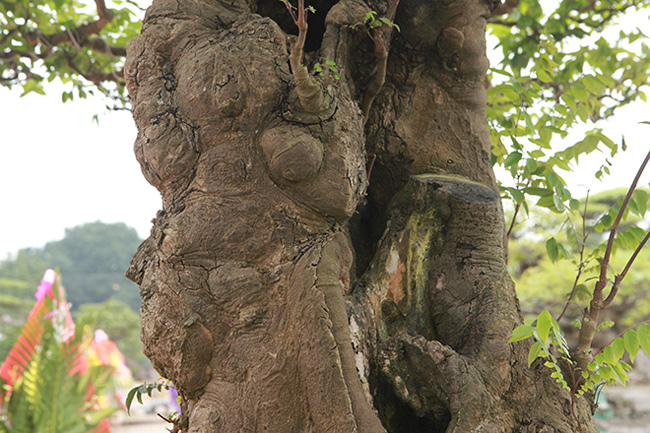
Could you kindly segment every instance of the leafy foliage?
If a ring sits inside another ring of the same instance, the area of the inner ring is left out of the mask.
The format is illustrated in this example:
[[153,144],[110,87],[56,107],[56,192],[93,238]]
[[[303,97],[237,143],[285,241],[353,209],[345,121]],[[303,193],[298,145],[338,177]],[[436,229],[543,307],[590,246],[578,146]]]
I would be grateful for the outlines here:
[[322,58],[323,64],[319,62],[314,64],[314,72],[320,76],[325,78],[327,70],[333,74],[334,79],[338,80],[340,79],[339,70],[334,61],[326,58]]
[[[109,224],[94,222],[67,229],[62,240],[49,242],[43,249],[32,248],[19,251],[16,257],[0,262],[0,278],[8,278],[23,281],[31,288],[39,283],[32,275],[41,275],[48,268],[58,267],[65,276],[65,284],[68,294],[68,299],[76,306],[86,303],[101,303],[111,298],[118,299],[126,303],[134,310],[138,310],[140,305],[139,293],[136,286],[122,275],[128,267],[131,259],[141,241],[136,231],[122,223]],[[0,294],[9,292],[3,292],[0,284]],[[29,294],[26,299],[32,299]]]
[[[514,209],[508,235],[512,237],[521,208],[530,215],[532,204],[563,215],[557,235],[542,234],[544,252],[533,249],[544,269],[538,269],[530,285],[549,289],[545,296],[563,300],[564,307],[555,320],[545,308],[530,325],[522,325],[513,331],[511,342],[530,339],[529,364],[541,357],[552,371],[551,375],[575,398],[600,386],[616,383],[625,384],[631,366],[622,360],[625,353],[633,360],[639,349],[648,346],[646,323],[621,333],[593,355],[591,347],[595,333],[605,327],[600,313],[610,306],[618,293],[621,282],[637,258],[648,257],[641,250],[648,238],[644,229],[635,224],[643,220],[648,206],[647,190],[636,189],[637,178],[623,201],[620,196],[595,211],[574,196],[562,177],[563,173],[573,170],[585,156],[596,151],[605,153],[604,163],[593,175],[600,179],[609,174],[610,158],[627,146],[623,137],[619,144],[603,132],[597,122],[611,116],[617,109],[638,99],[645,101],[644,89],[650,78],[650,52],[645,35],[633,26],[613,26],[624,13],[650,7],[650,1],[611,0],[598,2],[581,0],[548,3],[534,0],[509,2],[498,10],[501,16],[491,19],[490,31],[497,40],[504,56],[503,62],[491,71],[488,93],[488,116],[490,120],[493,162],[503,167],[513,180],[503,180],[501,190],[504,197],[512,200]],[[581,305],[577,347],[571,353],[564,333],[558,323],[572,303]],[[520,266],[518,272],[530,275],[532,269]],[[623,260],[615,256],[617,252],[628,252]],[[578,130],[583,132],[577,140],[572,138]]]
[[[568,190],[561,171],[569,171],[578,164],[580,158],[597,150],[605,150],[611,157],[626,145],[624,141],[619,145],[594,124],[599,120],[611,116],[618,108],[638,99],[646,100],[642,88],[647,84],[650,72],[650,50],[640,29],[621,28],[617,37],[607,38],[602,35],[603,29],[614,22],[623,12],[648,7],[649,1],[611,0],[597,3],[586,0],[560,1],[554,10],[545,10],[539,0],[525,0],[506,15],[491,20],[490,31],[498,40],[504,59],[499,67],[492,69],[490,77],[492,85],[488,90],[488,116],[490,120],[493,161],[503,166],[512,176],[513,182],[502,186],[502,193],[528,212],[530,200],[537,205],[560,213],[567,209],[578,211],[579,203]],[[589,128],[581,139],[567,146],[564,142],[577,127]],[[605,163],[594,175],[599,178],[608,173],[611,162],[605,158]]]
[[76,320],[95,323],[96,327],[103,330],[117,345],[126,358],[127,364],[135,376],[144,377],[150,367],[150,363],[143,353],[140,338],[140,321],[138,313],[132,310],[129,305],[116,299],[110,299],[104,303],[94,304],[83,304],[73,316]]
[[[129,412],[134,399],[134,398],[141,404],[143,404],[143,396],[151,397],[154,391],[162,392],[163,390],[175,392],[175,389],[173,385],[168,379],[160,378],[155,382],[150,384],[144,383],[131,389],[128,394],[125,403],[126,407]],[[180,413],[175,411],[166,417],[158,414],[165,421],[173,425],[173,429],[168,430],[174,432],[181,432],[181,427],[180,426],[183,421]],[[180,406],[181,401],[181,397],[177,395],[177,401]]]
[[115,409],[100,406],[97,399],[110,380],[112,369],[104,366],[87,366],[81,352],[92,334],[90,327],[82,323],[76,331],[69,315],[62,289],[54,282],[44,280],[39,289],[44,288],[12,352],[2,365],[3,388],[5,392],[0,409],[0,432],[30,433],[35,431],[53,433],[99,433],[107,431],[106,419]]
[[[650,355],[650,324],[644,323],[639,325],[638,330],[630,329],[620,336],[616,338],[601,351],[595,355],[594,360],[589,366],[589,371],[576,371],[564,335],[557,322],[547,310],[543,310],[532,325],[521,325],[513,331],[509,342],[515,342],[531,338],[535,341],[529,351],[528,362],[529,366],[538,358],[547,359],[544,365],[554,371],[550,375],[567,390],[580,396],[586,392],[598,386],[617,384],[626,385],[629,379],[627,373],[633,368],[622,359],[626,352],[633,363],[640,348]],[[566,379],[565,369],[569,371],[570,383]]]
[[[587,233],[586,211],[582,217],[582,232],[570,231],[570,243],[574,241],[577,251],[573,256],[554,237],[546,241],[547,254],[551,262],[557,262],[560,254],[573,261],[578,270],[573,285],[559,318],[564,315],[570,302],[588,304],[584,307],[582,319],[574,322],[579,329],[578,347],[571,353],[558,323],[547,310],[542,311],[531,325],[521,325],[513,331],[510,343],[531,338],[535,341],[529,350],[528,362],[530,366],[538,357],[547,359],[544,365],[555,371],[551,374],[571,395],[572,401],[595,388],[618,383],[624,385],[628,382],[627,372],[633,368],[621,359],[627,350],[629,358],[633,362],[640,347],[650,355],[650,327],[647,323],[637,324],[639,330],[630,329],[620,333],[593,356],[592,343],[595,333],[604,328],[612,326],[613,322],[599,322],[601,312],[610,306],[617,294],[623,280],[649,238],[650,234],[634,225],[623,232],[616,232],[626,214],[633,212],[642,217],[646,212],[648,195],[644,190],[634,190],[641,173],[650,159],[648,154],[623,200],[601,216]],[[608,270],[615,247],[635,250],[620,271],[608,280]],[[587,254],[587,239],[598,227],[610,231],[607,240],[595,247]],[[590,290],[580,280],[593,272],[594,289]],[[602,291],[611,285],[609,292],[606,297]],[[557,357],[553,354],[552,346],[556,346]],[[549,340],[549,329],[555,331]]]
[[93,94],[95,88],[118,101],[125,102],[125,91],[122,71],[126,46],[129,40],[138,34],[140,23],[138,17],[141,11],[135,0],[113,0],[111,5],[119,7],[111,10],[103,0],[96,0],[92,3],[80,0],[1,0],[0,5],[0,84],[6,87],[21,86],[24,95],[33,92],[44,94],[44,83],[57,79],[70,87],[62,95],[63,102]]
[[167,379],[160,378],[155,382],[150,384],[144,383],[133,388],[129,392],[126,399],[125,403],[128,411],[130,411],[131,406],[135,397],[139,404],[143,404],[142,398],[146,395],[149,397],[152,397],[152,393],[157,390],[158,392],[162,392],[162,390],[169,390],[173,388],[173,384]]
[[387,26],[395,29],[399,32],[401,31],[400,27],[392,20],[386,17],[377,17],[377,12],[370,10],[366,15],[364,19],[364,24],[366,24],[369,29],[374,29],[383,26]]

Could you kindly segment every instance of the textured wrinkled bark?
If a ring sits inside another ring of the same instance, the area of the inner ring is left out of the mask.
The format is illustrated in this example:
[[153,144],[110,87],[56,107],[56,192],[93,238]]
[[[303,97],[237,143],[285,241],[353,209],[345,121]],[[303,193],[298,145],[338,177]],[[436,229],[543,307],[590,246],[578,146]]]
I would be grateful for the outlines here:
[[[384,14],[391,2],[351,0],[313,2],[317,13],[310,15],[304,66],[321,57],[335,61],[342,79],[317,79],[321,91],[317,103],[298,93],[289,59],[295,30],[284,6],[275,0],[155,0],[146,15],[141,36],[130,43],[125,73],[139,133],[134,148],[146,179],[159,190],[164,201],[149,238],[140,247],[127,274],[142,287],[142,338],[146,353],[159,373],[174,382],[182,397],[181,431],[207,432],[566,432],[579,431],[568,397],[539,365],[528,370],[526,343],[507,344],[510,332],[521,322],[517,299],[505,266],[502,213],[491,164],[485,109],[485,23],[498,2],[487,0],[401,0],[395,20],[402,28],[390,40],[385,82],[365,117],[360,108],[377,62],[373,41],[362,22],[369,9]],[[584,400],[575,408],[585,431],[594,431]]]

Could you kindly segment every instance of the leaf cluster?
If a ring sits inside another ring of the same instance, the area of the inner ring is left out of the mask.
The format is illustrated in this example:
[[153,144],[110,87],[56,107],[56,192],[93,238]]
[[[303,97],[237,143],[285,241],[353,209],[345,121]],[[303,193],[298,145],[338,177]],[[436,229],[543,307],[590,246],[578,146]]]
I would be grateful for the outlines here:
[[[41,320],[41,324],[45,328],[39,343],[31,357],[24,372],[17,380],[3,398],[0,420],[0,432],[24,433],[39,432],[64,433],[86,433],[115,411],[113,407],[103,407],[99,405],[99,398],[111,383],[112,368],[104,366],[89,366],[87,370],[82,372],[79,368],[79,357],[86,341],[92,338],[91,328],[82,322],[78,323],[77,332],[69,340],[61,341],[55,320]],[[47,298],[48,310],[55,312],[57,308],[54,300]],[[31,332],[27,326],[23,332]]]
[[390,28],[395,28],[398,32],[402,32],[401,31],[400,27],[392,20],[386,17],[377,17],[377,12],[373,10],[367,12],[366,16],[364,18],[364,24],[368,26],[369,29],[374,29],[382,26],[386,26]]
[[[513,330],[509,342],[516,342],[532,338],[534,342],[529,351],[528,358],[529,367],[538,358],[545,359],[544,365],[552,370],[551,376],[566,390],[581,396],[587,391],[603,385],[619,384],[625,386],[629,380],[627,372],[632,370],[631,366],[623,360],[626,352],[633,363],[640,349],[650,355],[650,324],[644,323],[639,325],[638,330],[630,329],[616,338],[595,355],[593,362],[589,364],[589,371],[573,371],[573,364],[564,335],[557,322],[547,310],[543,310],[531,325],[521,325]],[[567,379],[567,368],[569,372]]]
[[[586,0],[560,2],[554,10],[544,10],[538,0],[519,1],[519,6],[506,16],[492,19],[489,32],[497,39],[504,58],[498,68],[493,68],[490,73],[491,86],[488,90],[488,117],[490,121],[493,162],[504,167],[514,180],[501,186],[502,193],[528,212],[531,199],[538,206],[562,213],[566,208],[577,211],[579,204],[567,188],[561,174],[574,168],[582,157],[598,150],[612,156],[626,146],[623,140],[619,145],[594,124],[599,120],[609,117],[619,108],[633,101],[646,98],[643,89],[650,76],[650,49],[643,34],[638,29],[622,28],[615,37],[594,36],[626,11],[648,7],[649,1],[610,0],[596,3]],[[570,132],[578,128],[590,128],[577,142],[565,144]],[[594,175],[599,178],[609,173],[610,160],[606,160]]]
[[142,399],[145,395],[151,398],[154,391],[162,392],[164,390],[169,390],[174,387],[172,383],[168,380],[163,378],[159,378],[156,382],[148,384],[144,383],[138,386],[131,389],[127,395],[125,403],[128,412],[130,413],[131,406],[133,402],[134,398],[142,405],[143,401]]
[[33,92],[45,95],[44,83],[58,80],[70,88],[62,93],[63,102],[92,95],[97,91],[123,104],[126,100],[122,70],[127,42],[138,34],[140,26],[139,16],[141,11],[135,0],[112,0],[113,9],[107,8],[103,0],[97,0],[93,3],[80,0],[0,0],[0,85],[11,88],[15,86],[23,87],[23,95]]
[[328,71],[332,73],[335,80],[340,80],[340,71],[336,64],[332,59],[322,58],[323,64],[319,62],[314,64],[314,72],[320,76],[325,77]]

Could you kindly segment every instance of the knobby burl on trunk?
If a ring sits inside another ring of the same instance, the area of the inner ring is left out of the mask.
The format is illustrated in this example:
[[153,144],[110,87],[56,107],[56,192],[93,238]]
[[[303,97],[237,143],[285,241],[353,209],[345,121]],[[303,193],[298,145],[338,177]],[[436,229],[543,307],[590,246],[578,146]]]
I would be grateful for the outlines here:
[[[155,0],[144,21],[142,35],[130,43],[125,73],[139,133],[134,148],[146,179],[159,190],[164,201],[149,238],[140,247],[127,274],[141,286],[144,351],[161,375],[172,380],[182,396],[182,417],[177,426],[188,432],[500,432],[577,431],[568,400],[542,370],[526,368],[526,344],[507,345],[510,332],[521,320],[513,285],[505,269],[501,207],[491,166],[485,111],[485,20],[498,3],[487,0],[401,0],[395,20],[402,29],[383,45],[389,48],[385,82],[376,96],[367,94],[381,59],[363,20],[370,9],[384,15],[391,5],[383,1],[316,1],[307,36],[305,66],[321,57],[335,61],[342,77],[316,80],[317,98],[295,87],[304,78],[289,66],[295,29],[284,5],[274,0]],[[363,99],[374,101],[364,116]],[[586,407],[579,406],[579,414],[586,420]]]

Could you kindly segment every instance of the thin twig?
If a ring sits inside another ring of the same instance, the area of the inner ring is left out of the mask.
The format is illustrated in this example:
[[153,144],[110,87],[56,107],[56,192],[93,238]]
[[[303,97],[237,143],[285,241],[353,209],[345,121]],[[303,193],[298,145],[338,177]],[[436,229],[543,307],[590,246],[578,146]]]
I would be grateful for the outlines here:
[[377,157],[376,154],[373,154],[373,157],[369,166],[367,174],[367,179],[369,182],[376,158]]
[[514,227],[519,210],[521,206],[521,204],[516,202],[515,206],[514,213],[506,235],[506,242],[510,241],[509,240]]
[[592,231],[586,232],[586,219],[589,197],[590,191],[588,190],[585,200],[584,209],[583,213],[581,214],[582,220],[582,240],[580,248],[580,262],[575,280],[571,291],[562,311],[555,321],[559,322],[562,318],[567,310],[570,303],[575,295],[581,275],[585,265],[584,260],[584,253],[587,240]]
[[594,291],[594,301],[598,295],[599,296],[602,301],[602,292],[606,284],[607,268],[609,263],[614,241],[618,227],[631,197],[635,190],[642,173],[650,160],[650,152],[649,152],[637,172],[620,208],[613,225],[610,230],[610,234],[604,256],[601,262],[601,266],[599,280]]
[[623,271],[615,277],[615,280],[609,295],[607,297],[603,302],[603,308],[607,308],[611,304],[619,290],[620,284],[625,277],[641,250],[645,245],[650,238],[650,230],[637,247],[632,255],[626,264]]
[[[579,334],[579,344],[575,354],[575,359],[577,364],[582,371],[588,372],[588,365],[591,360],[591,346],[593,341],[593,337],[596,331],[600,312],[605,308],[611,304],[618,290],[622,278],[619,274],[615,279],[612,290],[606,301],[603,301],[603,291],[607,284],[607,271],[610,259],[614,241],[618,227],[631,197],[635,190],[642,173],[650,160],[650,151],[638,170],[632,183],[625,197],[614,222],[610,230],[610,234],[604,256],[601,262],[600,273],[599,278],[592,293],[593,295],[588,309],[583,316],[582,323]],[[644,245],[648,237],[647,235],[643,242]],[[633,258],[639,253],[635,251]],[[627,265],[625,273],[630,268]],[[627,262],[630,266],[632,262]]]
[[180,431],[180,427],[179,427],[177,422],[173,420],[167,418],[162,415],[163,414],[157,413],[158,417],[159,417],[168,423],[172,424],[172,429],[167,431],[171,433],[179,433]]

